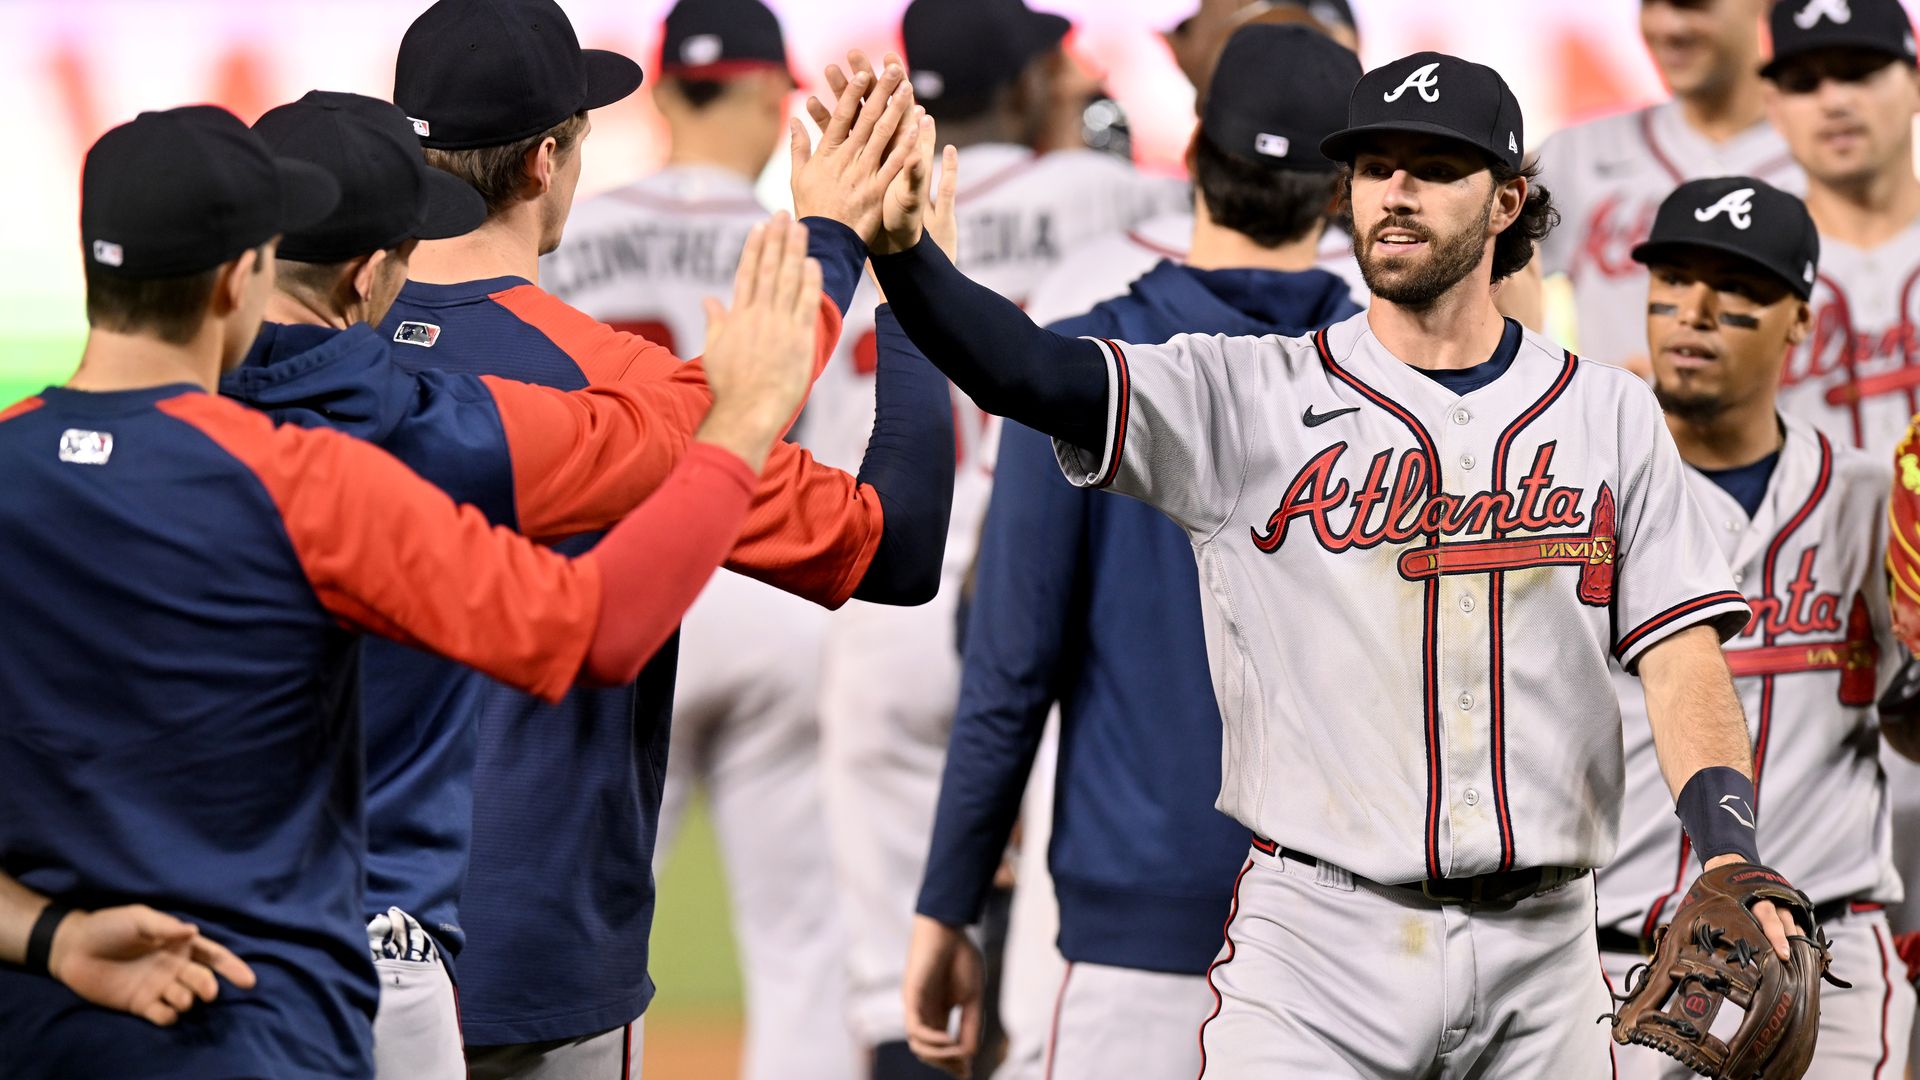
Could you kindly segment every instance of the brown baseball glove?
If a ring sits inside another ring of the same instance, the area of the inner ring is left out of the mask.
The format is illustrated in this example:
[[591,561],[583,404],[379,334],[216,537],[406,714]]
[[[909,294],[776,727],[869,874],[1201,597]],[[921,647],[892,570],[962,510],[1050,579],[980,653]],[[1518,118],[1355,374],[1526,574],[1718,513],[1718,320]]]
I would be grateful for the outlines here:
[[[1672,1056],[1701,1075],[1728,1080],[1794,1080],[1804,1075],[1813,1054],[1819,1019],[1819,987],[1823,978],[1841,987],[1849,985],[1830,975],[1827,939],[1815,924],[1809,899],[1774,871],[1752,863],[1737,863],[1705,871],[1691,887],[1671,923],[1657,928],[1652,961],[1634,967],[1613,1019],[1612,1035],[1618,1043],[1640,1043]],[[1779,960],[1749,907],[1764,899],[1790,913],[1801,932],[1789,936],[1790,960]],[[1724,1040],[1712,1033],[1716,1018],[1728,1002],[1741,1011],[1737,1028]]]

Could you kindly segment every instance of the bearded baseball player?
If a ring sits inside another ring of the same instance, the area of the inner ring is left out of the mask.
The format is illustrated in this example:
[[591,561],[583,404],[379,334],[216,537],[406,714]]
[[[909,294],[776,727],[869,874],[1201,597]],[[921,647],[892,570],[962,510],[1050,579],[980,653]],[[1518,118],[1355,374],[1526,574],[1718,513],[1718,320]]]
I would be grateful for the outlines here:
[[[823,765],[828,821],[850,940],[851,1018],[858,1038],[874,1050],[876,1078],[925,1075],[905,1043],[898,988],[960,678],[954,619],[990,492],[991,419],[962,395],[955,394],[956,454],[955,487],[940,592],[930,604],[908,611],[855,602],[832,619],[821,676]],[[1110,154],[1085,149],[1036,152],[1032,148],[1048,121],[1068,20],[1030,10],[1021,0],[915,0],[903,14],[900,29],[915,97],[958,150],[957,203],[960,264],[1005,297],[1024,303],[1041,277],[1072,248],[1188,200],[1184,183],[1142,175]],[[809,398],[805,438],[810,449],[831,466],[858,460],[871,421],[876,349],[873,287],[864,281],[848,312],[840,348]],[[874,671],[912,671],[912,678],[874,678]]]
[[[1810,333],[1808,268],[1818,268],[1823,248],[1801,201],[1751,177],[1689,181],[1666,200],[1634,258],[1650,268],[1647,326],[1657,395],[1684,465],[1683,475],[1755,614],[1725,650],[1753,737],[1756,805],[1767,813],[1760,835],[1771,858],[1807,893],[1832,944],[1833,968],[1852,988],[1823,991],[1812,1077],[1899,1076],[1914,1015],[1914,995],[1891,943],[1884,906],[1902,895],[1892,860],[1887,786],[1878,761],[1877,693],[1893,674],[1898,654],[1890,631],[1885,567],[1887,464],[1775,409],[1782,360]],[[1611,981],[1617,988],[1650,950],[1651,937],[1696,877],[1689,838],[1672,818],[1642,694],[1631,675],[1615,671],[1625,732],[1626,782],[1620,851],[1599,876],[1599,940]],[[1618,1052],[1623,1077],[1681,1077],[1690,1071],[1665,1055],[1634,1045]]]
[[[739,574],[717,574],[688,614],[681,640],[655,866],[664,861],[693,794],[704,789],[724,861],[747,1008],[741,1073],[744,1080],[845,1080],[857,1067],[846,1021],[845,938],[825,829],[819,769],[819,669],[828,614],[819,607]],[[697,349],[706,332],[705,301],[727,296],[747,233],[767,216],[753,189],[785,133],[786,101],[795,86],[779,21],[759,0],[680,0],[665,16],[654,101],[667,122],[668,156],[664,169],[574,207],[560,248],[541,259],[541,278],[560,299],[610,325],[664,344]]]
[[[1077,485],[1115,488],[1156,506],[1186,530],[1197,555],[1214,689],[1225,723],[1220,807],[1256,834],[1230,899],[1224,943],[1209,972],[1217,1004],[1200,1033],[1203,1069],[1214,1075],[1607,1077],[1612,1070],[1607,1032],[1593,1021],[1611,1008],[1593,933],[1593,869],[1613,855],[1624,768],[1609,659],[1641,678],[1663,771],[1696,855],[1710,868],[1758,863],[1752,810],[1752,747],[1720,646],[1752,617],[1696,503],[1651,391],[1627,371],[1579,360],[1497,313],[1491,286],[1523,266],[1552,222],[1550,199],[1524,165],[1520,106],[1493,70],[1430,51],[1399,59],[1362,77],[1350,100],[1348,126],[1321,143],[1346,168],[1370,310],[1307,338],[1179,336],[1161,347],[1059,337],[956,271],[918,229],[918,199],[891,198],[872,261],[895,312],[913,341],[983,407],[1053,436],[1064,474]],[[937,1004],[910,1019],[915,1050],[939,1058],[970,1050]],[[1766,941],[1784,964],[1795,927],[1771,900],[1751,898]]]
[[[1779,135],[1766,123],[1764,87],[1757,73],[1761,58],[1759,31],[1767,0],[1642,0],[1640,28],[1650,56],[1673,97],[1667,102],[1569,127],[1546,139],[1538,151],[1542,175],[1551,186],[1564,223],[1541,242],[1538,273],[1570,276],[1580,349],[1586,357],[1645,370],[1645,341],[1641,334],[1640,311],[1646,291],[1645,270],[1630,257],[1633,246],[1645,239],[1658,206],[1675,186],[1691,178],[1747,174],[1797,192],[1802,180]],[[1830,5],[1836,0],[1811,0],[1810,6]]]
[[[1024,425],[1007,423],[1003,434],[968,624],[961,698],[947,761],[903,992],[910,1016],[930,991],[943,1008],[953,952],[970,953],[964,927],[979,920],[1056,696],[1062,709],[1059,796],[1026,816],[1052,825],[1051,875],[1019,875],[1015,894],[1059,890],[1059,949],[1073,965],[1056,973],[1036,1016],[1012,1012],[1013,978],[1035,979],[1046,960],[1009,963],[1001,1012],[1011,1034],[1041,1033],[1040,1074],[1060,1078],[1191,1078],[1200,1067],[1194,1032],[1213,1004],[1204,974],[1218,947],[1222,912],[1247,848],[1246,831],[1211,805],[1219,789],[1220,722],[1207,667],[1200,599],[1186,534],[1148,505],[1073,489],[1060,479],[1049,439]],[[1355,310],[1342,280],[1315,267],[1315,248],[1340,180],[1318,143],[1346,122],[1343,93],[1361,74],[1355,55],[1310,28],[1261,25],[1237,31],[1219,62],[1192,154],[1200,198],[1194,263],[1159,265],[1122,297],[1055,326],[1057,332],[1153,339],[1189,330],[1294,335],[1345,318]],[[984,1004],[977,992],[957,1002],[971,1016]],[[1038,840],[1022,837],[1022,862]]]

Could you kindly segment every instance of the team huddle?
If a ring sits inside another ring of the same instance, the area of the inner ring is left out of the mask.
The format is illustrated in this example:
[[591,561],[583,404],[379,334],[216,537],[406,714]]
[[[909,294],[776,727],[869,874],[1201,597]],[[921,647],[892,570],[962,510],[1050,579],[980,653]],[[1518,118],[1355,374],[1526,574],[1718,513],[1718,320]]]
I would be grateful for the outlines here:
[[[640,1076],[657,861],[703,788],[727,866],[748,996],[744,1078],[1897,1077],[1909,1074],[1920,946],[1920,304],[1919,51],[1900,0],[1643,0],[1641,29],[1673,100],[1529,141],[1520,103],[1494,68],[1427,51],[1364,70],[1345,2],[1207,2],[1165,37],[1198,102],[1184,181],[1135,172],[1109,105],[1066,50],[1069,22],[1010,0],[913,0],[900,23],[901,55],[847,54],[787,118],[795,78],[779,21],[759,0],[678,0],[655,69],[581,44],[555,0],[437,0],[400,41],[392,101],[317,89],[246,124],[214,105],[140,113],[87,151],[79,225],[90,331],[74,377],[0,412],[0,891],[0,1077],[559,1080]],[[670,141],[664,170],[574,205],[592,115],[650,78]],[[754,182],[785,143],[793,210],[764,210]],[[1544,331],[1549,289],[1569,291],[1578,353]]]

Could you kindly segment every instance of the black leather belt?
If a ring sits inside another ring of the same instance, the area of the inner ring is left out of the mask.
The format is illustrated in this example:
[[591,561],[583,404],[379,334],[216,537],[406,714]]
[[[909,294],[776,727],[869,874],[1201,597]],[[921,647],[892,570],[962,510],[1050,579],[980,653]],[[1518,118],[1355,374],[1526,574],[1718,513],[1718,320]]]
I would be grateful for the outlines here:
[[[1584,876],[1589,872],[1586,868],[1537,867],[1458,878],[1430,879],[1415,883],[1389,884],[1385,887],[1417,891],[1434,902],[1461,904],[1494,903],[1516,903]],[[1255,834],[1252,845],[1266,854],[1317,867],[1320,862],[1316,857],[1281,847],[1274,842]]]
[[[1652,939],[1629,933],[1614,927],[1602,927],[1595,932],[1600,951],[1651,956],[1653,951]],[[1815,924],[1823,924],[1847,914],[1883,910],[1883,905],[1877,903],[1850,899],[1840,899],[1817,905],[1814,909]]]

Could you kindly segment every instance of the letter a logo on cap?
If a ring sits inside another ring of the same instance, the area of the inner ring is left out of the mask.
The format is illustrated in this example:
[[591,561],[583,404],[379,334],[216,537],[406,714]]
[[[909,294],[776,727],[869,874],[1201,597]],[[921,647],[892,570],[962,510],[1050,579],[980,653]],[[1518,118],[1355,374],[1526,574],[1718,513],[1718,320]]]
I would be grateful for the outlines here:
[[1729,193],[1711,206],[1697,209],[1694,214],[1697,221],[1704,223],[1711,221],[1724,211],[1735,228],[1746,231],[1751,225],[1752,198],[1755,189],[1743,188]]
[[1802,30],[1809,30],[1824,17],[1830,19],[1836,24],[1847,24],[1850,20],[1851,14],[1848,0],[1809,0],[1793,18],[1797,27]]
[[1383,94],[1383,101],[1390,103],[1398,101],[1409,88],[1417,89],[1421,98],[1430,104],[1439,101],[1438,78],[1435,73],[1438,63],[1434,62],[1422,66],[1410,74],[1395,90]]

